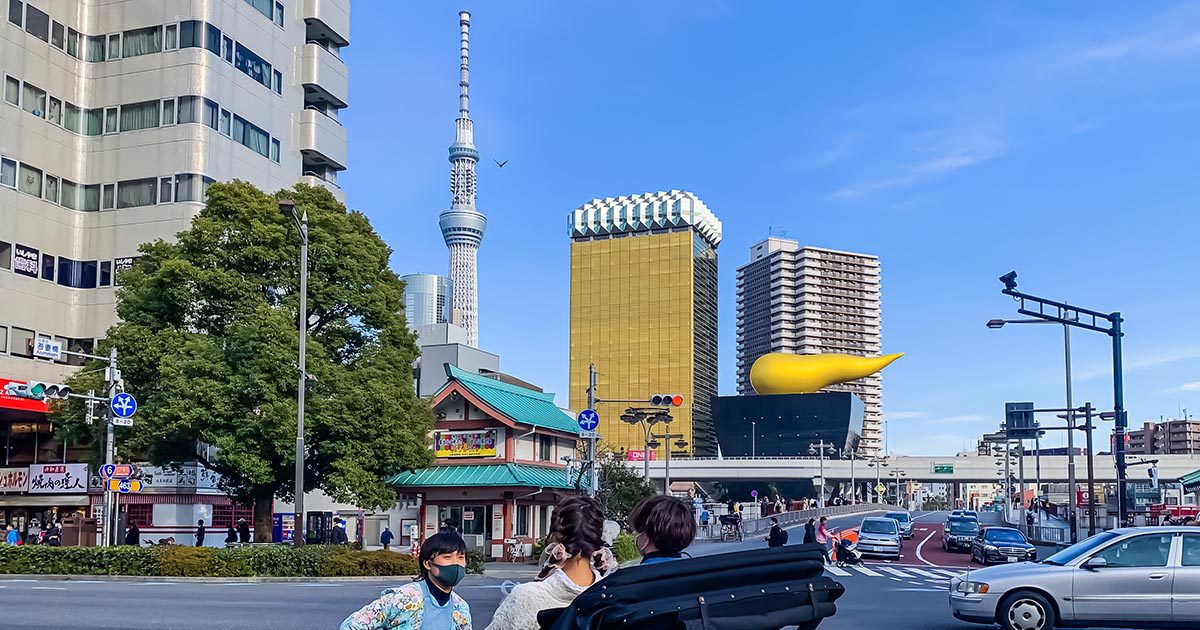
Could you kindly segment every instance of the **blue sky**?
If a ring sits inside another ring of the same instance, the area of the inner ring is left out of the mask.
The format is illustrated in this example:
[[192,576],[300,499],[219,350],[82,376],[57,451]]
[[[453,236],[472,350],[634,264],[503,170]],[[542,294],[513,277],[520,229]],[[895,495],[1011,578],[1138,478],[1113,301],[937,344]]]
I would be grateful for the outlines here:
[[[472,10],[472,113],[481,154],[478,206],[491,222],[480,253],[481,346],[502,356],[502,368],[566,397],[569,287],[567,213],[590,198],[678,188],[696,192],[725,223],[720,255],[720,388],[734,392],[734,270],[747,260],[749,246],[773,230],[806,244],[871,253],[882,258],[885,351],[908,353],[884,372],[884,400],[892,451],[952,454],[996,427],[1008,399],[1059,407],[1063,400],[1061,330],[1050,325],[985,329],[989,318],[1016,316],[1013,301],[999,294],[998,275],[1015,268],[1023,290],[1100,310],[1121,310],[1126,319],[1126,398],[1132,424],[1188,411],[1200,417],[1200,255],[1200,179],[1196,172],[1200,117],[1200,6],[1181,3],[862,3],[822,8],[813,3],[699,2],[355,2],[351,44],[344,55],[351,69],[350,168],[340,179],[351,207],[364,211],[392,248],[395,271],[445,273],[447,261],[436,217],[449,203],[447,148],[452,141],[457,91],[457,9]],[[1109,338],[1082,330],[1073,337],[1076,401],[1112,405]]]

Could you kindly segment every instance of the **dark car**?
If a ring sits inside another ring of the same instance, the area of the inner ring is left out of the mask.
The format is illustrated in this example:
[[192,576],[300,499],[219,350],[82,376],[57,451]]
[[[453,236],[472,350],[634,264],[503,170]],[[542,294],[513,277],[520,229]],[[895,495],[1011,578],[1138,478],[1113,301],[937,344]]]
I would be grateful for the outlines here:
[[1036,548],[1026,540],[1025,536],[1017,529],[1006,527],[984,527],[976,536],[972,542],[970,548],[972,560],[984,564],[1027,561],[1036,560],[1037,556]]
[[942,535],[942,546],[945,551],[970,551],[973,541],[980,532],[980,526],[977,520],[968,518],[951,518],[945,524]]

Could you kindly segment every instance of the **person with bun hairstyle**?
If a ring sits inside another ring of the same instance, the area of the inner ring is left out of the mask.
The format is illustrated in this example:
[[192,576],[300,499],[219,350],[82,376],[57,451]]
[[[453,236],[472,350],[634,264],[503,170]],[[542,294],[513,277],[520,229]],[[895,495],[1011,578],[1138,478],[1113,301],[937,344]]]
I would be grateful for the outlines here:
[[419,555],[419,576],[412,582],[399,587],[384,589],[379,598],[352,614],[341,623],[340,630],[389,630],[393,628],[420,628],[424,630],[471,630],[471,616],[468,604],[453,590],[465,577],[467,547],[461,536],[455,532],[441,532],[431,536],[421,545]]
[[595,499],[584,496],[573,496],[562,499],[554,509],[547,544],[540,561],[541,569],[535,581],[517,585],[501,603],[494,615],[488,630],[535,630],[539,629],[538,612],[568,607],[580,593],[616,569],[617,563],[604,541],[604,518],[602,509]]

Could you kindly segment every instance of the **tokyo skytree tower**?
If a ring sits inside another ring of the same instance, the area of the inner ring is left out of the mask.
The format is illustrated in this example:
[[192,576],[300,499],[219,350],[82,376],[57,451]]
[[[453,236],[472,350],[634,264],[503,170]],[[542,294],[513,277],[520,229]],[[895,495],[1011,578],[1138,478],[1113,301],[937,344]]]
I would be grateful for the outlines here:
[[469,114],[469,39],[470,14],[464,11],[459,13],[461,38],[460,59],[460,113],[456,121],[456,140],[449,149],[449,160],[452,165],[450,183],[452,195],[452,207],[440,214],[439,223],[449,254],[449,275],[453,283],[452,306],[452,321],[466,329],[468,346],[478,347],[477,253],[487,226],[486,217],[475,208],[476,194],[476,165],[480,157],[473,141],[473,123]]

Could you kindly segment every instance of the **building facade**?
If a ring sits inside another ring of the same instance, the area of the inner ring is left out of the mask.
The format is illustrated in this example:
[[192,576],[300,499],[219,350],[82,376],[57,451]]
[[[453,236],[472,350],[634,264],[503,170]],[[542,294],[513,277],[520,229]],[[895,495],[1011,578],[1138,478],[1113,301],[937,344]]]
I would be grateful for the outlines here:
[[[717,248],[721,239],[721,222],[701,200],[689,191],[670,191],[591,200],[569,215],[571,246],[569,405],[576,410],[587,407],[588,365],[595,364],[599,399],[648,400],[653,394],[680,394],[685,402],[672,410],[671,433],[682,433],[688,445],[679,452],[709,455],[717,453],[711,406],[717,387]],[[626,403],[599,406],[600,432],[604,443],[618,450],[641,451],[646,447],[643,428],[620,421]],[[660,452],[650,454],[661,458],[673,440],[661,440]]]
[[1168,420],[1157,422],[1145,422],[1141,429],[1127,431],[1127,454],[1200,454],[1200,420],[1188,420]]
[[[882,350],[881,333],[880,269],[878,257],[814,247],[802,247],[794,240],[772,237],[751,246],[750,261],[737,269],[737,388],[740,395],[754,395],[749,373],[756,359],[769,353],[816,354],[837,353],[864,356],[879,356]],[[830,386],[826,391],[848,391],[860,396],[865,406],[860,447],[863,454],[875,453],[882,447],[882,376],[877,373],[852,382]]]
[[408,274],[400,278],[405,284],[404,292],[405,314],[408,327],[417,330],[424,326],[451,323],[452,284],[449,278],[431,274]]
[[[347,167],[346,132],[337,118],[348,102],[348,72],[339,50],[349,44],[349,0],[3,0],[4,17],[0,22],[0,72],[4,81],[0,122],[0,378],[21,382],[31,380],[59,381],[83,362],[74,358],[56,362],[32,357],[37,337],[57,339],[69,350],[88,352],[116,320],[114,294],[120,271],[132,264],[142,243],[175,237],[201,209],[207,184],[238,178],[270,192],[300,183],[325,187],[342,200],[336,175]],[[0,439],[6,446],[0,467],[86,461],[86,451],[56,442],[43,415],[14,407],[0,401]],[[45,500],[0,493],[0,503],[39,509]]]

